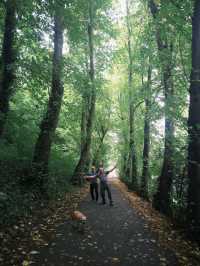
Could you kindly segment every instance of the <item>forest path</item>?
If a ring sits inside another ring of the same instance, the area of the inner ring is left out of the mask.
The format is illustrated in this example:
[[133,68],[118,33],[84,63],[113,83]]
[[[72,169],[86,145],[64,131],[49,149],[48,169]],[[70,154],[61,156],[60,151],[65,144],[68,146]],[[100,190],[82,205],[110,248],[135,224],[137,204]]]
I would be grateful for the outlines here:
[[150,265],[155,266],[160,265],[162,266],[169,265],[173,266],[178,264],[177,260],[172,251],[160,247],[155,235],[151,232],[145,220],[139,216],[118,188],[111,184],[112,193],[114,202],[114,208],[108,205],[101,205],[95,202],[92,202],[89,195],[85,199],[80,205],[80,209],[88,218],[86,231],[83,235],[71,229],[71,224],[67,221],[58,226],[55,238],[50,242],[48,246],[41,249],[38,254],[32,255],[31,261],[38,266],[65,266],[69,265],[92,266],[114,265],[127,266],[141,266]]

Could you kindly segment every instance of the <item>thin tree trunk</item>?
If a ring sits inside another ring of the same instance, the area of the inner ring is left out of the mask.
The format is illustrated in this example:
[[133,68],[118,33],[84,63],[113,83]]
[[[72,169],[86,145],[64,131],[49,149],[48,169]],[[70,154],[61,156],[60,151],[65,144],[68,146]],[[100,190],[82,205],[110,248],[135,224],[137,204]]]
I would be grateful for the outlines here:
[[94,17],[93,2],[94,1],[90,0],[89,5],[89,14],[88,35],[89,56],[90,63],[89,70],[90,86],[91,92],[90,103],[87,121],[85,143],[81,151],[81,153],[79,161],[74,171],[74,173],[72,177],[72,181],[80,180],[81,173],[83,172],[87,163],[89,159],[91,143],[92,134],[94,118],[95,113],[96,95],[96,91],[94,81],[95,77],[94,68],[94,60],[93,29],[94,25],[93,24]]
[[0,137],[1,137],[4,131],[6,120],[7,122],[7,116],[9,109],[9,101],[12,94],[12,85],[15,77],[14,72],[14,64],[16,59],[15,55],[14,42],[14,37],[16,29],[16,1],[14,0],[7,0],[5,4],[6,8],[5,23],[4,27],[5,27],[3,40],[2,55],[2,63],[0,79]]
[[84,147],[86,138],[86,131],[87,115],[87,105],[86,98],[83,94],[82,99],[82,107],[81,122],[81,152]]
[[133,77],[133,63],[131,45],[131,32],[130,17],[129,4],[129,0],[126,0],[127,20],[128,41],[128,50],[129,66],[128,71],[129,71],[128,75],[128,79],[129,99],[129,139],[130,159],[130,165],[129,170],[130,168],[129,176],[131,183],[132,188],[136,190],[138,186],[137,181],[137,165],[136,154],[134,138],[134,112],[133,97],[132,93]]
[[[51,147],[56,128],[58,123],[62,100],[63,94],[63,85],[61,80],[62,72],[62,60],[63,38],[63,29],[62,20],[61,16],[57,10],[54,20],[54,51],[53,60],[52,83],[52,87],[47,110],[46,114],[40,126],[40,131],[39,136],[36,143],[35,148],[33,160],[33,166],[36,171],[36,173],[40,172],[44,174],[48,173],[48,165],[50,154]],[[43,180],[40,181],[43,183]]]
[[127,163],[127,153],[124,152],[123,154],[122,161],[122,168],[121,166],[122,172],[122,177],[126,177],[126,173]]
[[125,168],[125,169],[124,173],[126,178],[129,177],[130,173],[130,153],[128,153],[126,157]]
[[194,3],[194,10],[192,24],[192,68],[190,82],[190,104],[189,108],[188,131],[189,136],[188,157],[188,177],[189,181],[188,196],[188,220],[190,228],[196,238],[200,239],[200,114],[200,52],[200,1],[196,0]]
[[99,154],[102,148],[103,142],[103,138],[102,140],[101,138],[100,143],[97,148],[96,152],[94,156],[92,164],[95,166],[97,166],[99,162]]
[[149,0],[149,4],[152,15],[156,23],[156,39],[159,53],[160,61],[162,68],[163,80],[165,100],[165,134],[164,153],[164,157],[162,169],[158,181],[158,187],[157,192],[154,197],[154,207],[160,211],[166,214],[170,215],[170,195],[173,177],[174,172],[173,157],[174,151],[173,153],[174,127],[174,123],[172,117],[171,110],[173,107],[173,91],[172,68],[172,44],[169,45],[165,34],[161,34],[161,27],[157,18],[158,12],[158,8],[153,0]]
[[105,137],[108,131],[107,129],[102,129],[101,132],[102,134],[100,138],[100,142],[95,153],[93,160],[93,165],[94,165],[96,166],[98,162],[99,158],[99,154],[102,148],[102,147],[104,140]]
[[141,194],[144,198],[148,199],[148,189],[149,171],[149,161],[150,141],[150,113],[149,115],[150,109],[150,105],[151,105],[150,101],[150,97],[151,93],[150,94],[151,88],[151,68],[149,65],[148,74],[148,79],[146,89],[145,108],[144,128],[144,137],[143,156],[143,166],[141,182]]

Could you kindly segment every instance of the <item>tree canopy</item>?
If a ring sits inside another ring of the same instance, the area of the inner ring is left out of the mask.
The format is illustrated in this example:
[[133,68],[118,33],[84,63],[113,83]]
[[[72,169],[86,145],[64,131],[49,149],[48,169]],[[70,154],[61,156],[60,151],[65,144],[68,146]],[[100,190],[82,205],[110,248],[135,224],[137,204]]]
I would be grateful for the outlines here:
[[199,118],[200,108],[200,57],[199,31],[200,27],[200,2],[196,0],[71,0],[65,1],[35,0],[31,1],[5,0],[0,3],[0,164],[0,187],[1,223],[24,214],[31,200],[44,196],[56,199],[65,195],[71,183],[82,183],[82,175],[87,172],[92,164],[98,166],[101,161],[108,165],[116,161],[120,177],[128,186],[142,197],[153,202],[153,206],[163,213],[183,223],[195,237],[200,234],[200,173],[199,169],[200,159],[200,122]]

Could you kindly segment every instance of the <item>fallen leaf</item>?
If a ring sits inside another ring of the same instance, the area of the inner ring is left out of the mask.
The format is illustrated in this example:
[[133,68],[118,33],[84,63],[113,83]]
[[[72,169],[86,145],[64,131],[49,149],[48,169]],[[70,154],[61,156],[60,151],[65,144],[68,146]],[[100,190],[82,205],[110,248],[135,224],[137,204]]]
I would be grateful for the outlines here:
[[40,254],[39,253],[39,251],[34,250],[29,253],[32,255]]
[[112,261],[115,262],[120,262],[119,258],[115,257],[112,257]]
[[29,262],[30,261],[24,260],[22,264],[22,266],[29,266],[30,265]]

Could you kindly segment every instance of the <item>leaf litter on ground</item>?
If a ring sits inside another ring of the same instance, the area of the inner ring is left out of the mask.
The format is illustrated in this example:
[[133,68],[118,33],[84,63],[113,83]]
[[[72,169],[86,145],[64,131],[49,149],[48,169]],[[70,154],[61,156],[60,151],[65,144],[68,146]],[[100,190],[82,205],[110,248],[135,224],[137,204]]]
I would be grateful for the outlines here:
[[[147,223],[146,227],[155,232],[158,237],[158,244],[168,249],[171,249],[176,255],[180,266],[200,266],[200,247],[195,242],[188,240],[184,234],[183,234],[174,226],[173,221],[168,218],[157,211],[153,208],[151,202],[145,201],[135,193],[131,191],[129,191],[126,185],[118,179],[119,180],[113,181],[114,185],[119,189],[128,200],[133,207],[137,213],[139,215],[145,219]],[[161,265],[165,265],[165,258],[161,258]],[[152,239],[151,242],[156,242],[156,240]]]
[[33,210],[32,214],[19,220],[11,226],[5,227],[0,229],[0,250],[1,248],[0,257],[0,265],[5,266],[13,266],[11,265],[20,266],[28,266],[33,264],[30,256],[37,256],[39,253],[38,249],[43,246],[47,246],[51,239],[56,236],[56,228],[62,223],[69,219],[69,213],[72,207],[72,204],[75,209],[82,200],[88,193],[88,186],[85,186],[81,188],[74,189],[74,191],[67,194],[66,195],[65,199],[57,201],[51,201],[44,204],[43,202],[37,204],[37,208]]

